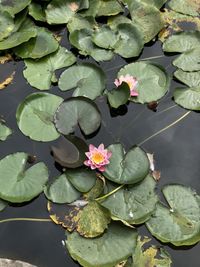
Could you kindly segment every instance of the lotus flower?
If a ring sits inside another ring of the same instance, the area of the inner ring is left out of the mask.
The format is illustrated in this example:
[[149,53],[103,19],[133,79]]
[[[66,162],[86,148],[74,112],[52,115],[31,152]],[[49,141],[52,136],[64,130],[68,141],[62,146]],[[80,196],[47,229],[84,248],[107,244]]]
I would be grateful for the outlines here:
[[111,152],[104,148],[104,144],[100,144],[98,148],[91,144],[89,146],[89,152],[87,152],[85,153],[88,159],[89,160],[84,161],[84,163],[85,165],[90,167],[92,170],[97,169],[102,172],[105,171],[105,166],[110,163],[109,160],[112,154]]
[[121,85],[123,83],[121,82],[126,82],[128,85],[130,89],[130,95],[133,96],[138,96],[138,92],[135,90],[137,87],[138,83],[137,79],[132,76],[128,74],[125,76],[123,76],[123,75],[118,78],[120,79],[115,79],[115,82],[114,83],[117,87]]

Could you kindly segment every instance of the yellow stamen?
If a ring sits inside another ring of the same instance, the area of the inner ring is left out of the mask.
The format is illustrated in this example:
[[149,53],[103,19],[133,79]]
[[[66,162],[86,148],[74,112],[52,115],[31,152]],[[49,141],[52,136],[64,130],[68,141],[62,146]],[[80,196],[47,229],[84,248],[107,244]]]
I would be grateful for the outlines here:
[[97,164],[98,164],[104,161],[104,156],[99,152],[95,152],[92,156],[92,161]]

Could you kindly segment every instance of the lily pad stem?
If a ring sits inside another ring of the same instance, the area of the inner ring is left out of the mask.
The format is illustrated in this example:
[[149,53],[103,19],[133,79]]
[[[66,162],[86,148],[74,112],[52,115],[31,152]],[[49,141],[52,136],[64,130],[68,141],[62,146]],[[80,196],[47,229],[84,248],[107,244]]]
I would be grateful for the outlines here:
[[52,221],[51,219],[35,218],[10,218],[1,220],[0,219],[0,223],[3,223],[17,221],[26,221],[41,222],[52,222]]
[[119,190],[124,187],[124,184],[121,185],[112,191],[100,197],[95,199],[97,201],[101,201],[113,194]]

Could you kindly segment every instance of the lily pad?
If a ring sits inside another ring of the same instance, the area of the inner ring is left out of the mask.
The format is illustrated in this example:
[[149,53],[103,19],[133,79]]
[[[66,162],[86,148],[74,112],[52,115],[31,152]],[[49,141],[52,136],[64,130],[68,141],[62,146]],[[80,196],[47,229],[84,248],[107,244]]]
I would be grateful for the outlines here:
[[98,9],[97,16],[110,16],[117,15],[119,13],[124,11],[121,4],[118,1],[114,0],[100,0],[100,5],[99,3]]
[[110,106],[114,108],[117,108],[122,105],[126,104],[130,96],[130,89],[127,83],[122,83],[119,87],[107,92],[107,95]]
[[79,191],[85,193],[92,189],[95,186],[97,178],[96,173],[97,172],[93,171],[83,168],[76,168],[78,169],[70,170],[71,169],[66,170],[66,174],[68,179],[75,188]]
[[70,43],[78,49],[79,49],[79,53],[85,56],[88,55],[89,55],[95,59],[96,61],[100,61],[111,60],[113,56],[114,55],[112,51],[100,48],[93,43],[92,38],[93,30],[87,29],[79,29],[81,30],[76,30],[72,32],[69,36]]
[[156,184],[155,180],[149,174],[142,182],[133,186],[129,186],[121,189],[115,193],[110,196],[106,198],[106,200],[100,202],[101,205],[106,208],[111,212],[111,215],[129,223],[130,224],[139,224],[143,223],[148,220],[155,209],[158,198],[154,191]]
[[133,184],[138,182],[144,179],[148,173],[149,171],[149,162],[148,158],[146,154],[143,150],[138,147],[132,147],[126,154],[121,144],[119,143],[117,144],[113,144],[107,147],[108,151],[112,152],[112,155],[110,159],[110,163],[106,166],[106,170],[103,174],[106,178],[116,183],[121,184]]
[[198,87],[184,88],[176,88],[174,92],[174,99],[177,104],[187,109],[199,111],[200,109],[200,86],[196,86]]
[[199,48],[200,42],[200,32],[198,31],[189,31],[187,32],[183,32],[177,33],[169,37],[163,44],[163,50],[166,52],[180,52],[180,53],[189,51],[196,48]]
[[118,40],[119,38],[118,34],[114,31],[108,26],[107,25],[103,25],[102,27],[96,29],[92,36],[92,41],[98,46],[102,48],[108,49],[112,49]]
[[12,48],[17,46],[25,42],[26,42],[33,37],[34,37],[37,35],[37,31],[35,26],[31,20],[27,19],[22,23],[22,24],[18,30],[12,34],[8,36],[9,37],[1,41],[0,42],[0,50],[3,50]]
[[108,224],[109,224],[111,220],[109,212],[105,208],[100,206],[97,202],[93,201],[94,202],[89,202],[88,205],[83,208],[79,215],[80,216],[77,227],[77,230],[79,233],[81,235],[88,238],[92,238],[96,237],[100,235],[108,228]]
[[[200,71],[200,48],[197,48],[190,51],[188,51],[182,54],[177,58],[173,61],[173,65],[183,70],[184,71]],[[200,42],[199,45],[200,47]]]
[[117,30],[119,35],[119,39],[115,45],[114,44],[115,53],[116,53],[125,58],[138,57],[141,52],[143,48],[144,44],[143,37],[137,27],[129,23],[121,23],[123,24],[119,24],[116,29]]
[[174,75],[177,79],[185,84],[190,87],[196,87],[200,86],[200,71],[192,72],[186,72],[180,69],[177,69],[179,70],[175,71]]
[[0,11],[0,41],[4,40],[3,39],[8,37],[12,32],[14,28],[14,21],[12,17],[9,13]]
[[74,136],[64,136],[66,137],[61,136],[56,144],[52,146],[52,150],[55,161],[59,163],[61,166],[69,168],[76,168],[82,166],[84,161],[86,158],[85,152],[89,151],[88,150],[88,146],[81,138]]
[[155,6],[149,5],[145,3],[139,2],[136,0],[130,0],[132,1],[128,1],[128,6],[131,16],[133,22],[136,27],[137,25],[143,34],[145,43],[146,43],[152,40],[164,26],[164,22],[162,18],[161,13]]
[[0,198],[7,201],[15,203],[20,203],[24,202],[29,201],[37,196],[42,192],[45,185],[48,179],[48,170],[45,164],[41,162],[34,165],[27,170],[25,170],[28,158],[28,154],[21,152],[16,153],[7,156],[0,161],[0,171],[1,175],[0,180]]
[[164,187],[163,192],[164,196],[168,203],[170,208],[167,207],[160,203],[158,203],[155,212],[151,218],[146,224],[147,227],[151,234],[161,241],[165,243],[171,243],[176,246],[191,245],[197,243],[200,239],[200,207],[199,196],[193,191],[189,188],[185,187],[181,185],[169,185]]
[[[50,24],[61,24],[68,23],[68,22],[80,8],[81,6],[82,5],[82,8],[86,8],[87,6],[87,1],[77,0],[52,0],[48,5],[46,11],[45,9],[47,21]],[[86,2],[86,6],[83,6],[82,3],[85,2]]]
[[104,183],[103,179],[98,178],[96,181],[95,185],[91,188],[91,190],[84,194],[84,199],[89,200],[87,201],[92,201],[99,197],[102,193],[103,193],[105,184]]
[[1,10],[9,12],[14,18],[14,15],[18,13],[24,9],[30,4],[31,0],[8,0],[10,1],[6,0],[1,0],[0,4],[0,8]]
[[68,179],[67,175],[66,174],[62,174],[62,175],[58,177],[49,185],[45,188],[45,194],[48,199],[55,203],[63,204],[64,203],[71,203],[76,200],[81,196],[81,193],[75,189]]
[[136,246],[137,232],[133,229],[117,224],[111,224],[105,234],[99,237],[92,239],[88,239],[80,236],[78,233],[74,232],[71,234],[67,234],[66,246],[70,254],[74,260],[79,262],[79,264],[85,267],[112,267],[124,260],[125,260],[131,255],[134,250]]
[[2,267],[17,267],[15,266],[22,267],[37,267],[37,266],[21,261],[17,260],[9,259],[0,258],[0,263]]
[[105,87],[106,78],[104,73],[101,68],[91,63],[83,63],[83,64],[75,66],[73,66],[64,71],[60,77],[59,82],[59,87],[62,91],[66,91],[75,88],[75,90],[73,94],[73,96],[82,96],[87,97],[93,100],[102,94]]
[[22,44],[14,49],[14,51],[16,54],[18,56],[22,58],[31,58],[35,59],[36,58],[40,58],[45,56],[54,52],[58,49],[59,45],[58,43],[51,32],[43,28],[39,27],[37,27],[37,35],[35,38],[31,38],[28,42]]
[[160,248],[160,249],[154,246],[148,247],[148,248],[144,250],[143,246],[151,240],[147,238],[144,238],[144,240],[141,240],[141,237],[138,237],[137,244],[135,251],[133,254],[133,259],[134,265],[131,266],[138,267],[150,266],[159,267],[170,267],[172,262],[169,254],[162,248]]
[[23,102],[19,105],[17,110],[16,115],[18,126],[24,135],[28,136],[33,140],[46,142],[54,140],[58,138],[60,134],[57,132],[53,122],[53,117],[56,110],[63,100],[61,97],[52,94],[44,93],[33,93],[26,97]]
[[12,130],[5,125],[5,124],[0,122],[0,141],[4,141],[12,134]]
[[137,103],[149,103],[153,101],[156,101],[162,98],[168,91],[170,83],[170,79],[168,75],[162,66],[153,63],[147,62],[135,62],[137,63],[132,63],[127,65],[119,71],[118,75],[118,79],[120,76],[124,76],[128,74],[132,76],[137,79],[138,83],[138,85],[136,89],[139,95],[136,97],[131,97],[130,100]]
[[87,29],[94,30],[92,29],[96,27],[94,26],[98,26],[98,25],[94,18],[89,16],[90,17],[83,17],[79,14],[78,13],[68,22],[67,27],[69,32],[71,33],[76,30]]
[[97,130],[100,126],[101,122],[101,117],[100,113],[96,104],[89,99],[84,97],[71,97],[64,101],[58,108],[55,114],[54,122],[56,127],[59,132],[66,135],[74,132],[75,131],[75,127],[78,125],[85,135],[87,135],[91,134]]
[[0,213],[2,211],[7,207],[8,203],[5,201],[1,199],[0,200]]
[[33,2],[28,6],[29,14],[29,15],[33,17],[35,20],[39,21],[46,22],[46,16],[44,8],[46,6],[42,6],[41,3],[37,3]]
[[169,4],[168,4],[170,8],[176,11],[177,12],[190,15],[192,16],[196,16],[200,15],[200,8],[199,10],[200,3],[196,0],[170,0]]
[[60,47],[56,52],[52,53],[52,54],[38,60],[26,59],[25,62],[26,68],[23,72],[24,76],[30,84],[31,85],[36,88],[40,90],[46,90],[50,89],[51,83],[56,81],[55,72],[55,71],[64,67],[66,67],[70,66],[75,63],[76,59],[74,55],[65,48],[64,47]]

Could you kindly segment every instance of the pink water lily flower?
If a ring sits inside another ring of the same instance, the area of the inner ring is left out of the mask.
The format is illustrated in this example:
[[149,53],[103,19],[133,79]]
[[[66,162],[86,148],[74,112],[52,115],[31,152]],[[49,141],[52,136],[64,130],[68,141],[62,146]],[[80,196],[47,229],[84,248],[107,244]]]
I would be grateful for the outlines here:
[[104,144],[100,144],[98,148],[91,144],[89,146],[89,152],[87,152],[85,153],[88,159],[89,160],[84,161],[84,163],[85,165],[90,167],[92,170],[97,169],[102,172],[105,171],[105,166],[110,163],[109,160],[112,154],[111,152],[104,148]]
[[138,85],[138,83],[137,79],[132,76],[128,74],[124,76],[123,75],[118,78],[120,79],[115,79],[115,82],[114,83],[117,87],[121,85],[123,83],[121,82],[126,82],[128,85],[130,89],[130,95],[133,96],[138,96],[138,92],[134,89],[136,89]]

